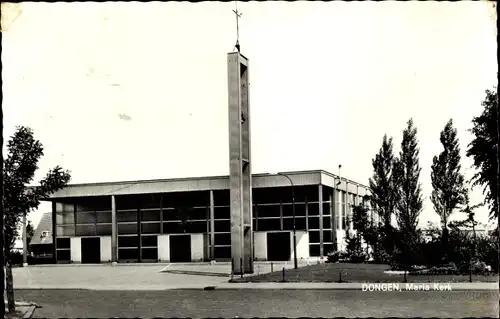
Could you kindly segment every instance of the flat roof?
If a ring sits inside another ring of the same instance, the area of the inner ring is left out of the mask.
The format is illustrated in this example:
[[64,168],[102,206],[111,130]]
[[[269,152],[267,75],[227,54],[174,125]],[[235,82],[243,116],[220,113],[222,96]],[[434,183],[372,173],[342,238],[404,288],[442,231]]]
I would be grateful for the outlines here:
[[[221,176],[192,177],[165,179],[108,182],[69,184],[64,188],[52,194],[48,200],[60,199],[72,197],[86,197],[159,193],[215,190],[220,190],[229,189],[229,175]],[[287,175],[292,180],[294,185],[298,186],[311,185],[323,185],[331,187],[336,187],[339,177],[333,174],[323,170],[310,170],[306,171],[278,172],[280,174],[259,173],[261,174],[252,174],[252,188],[277,187],[283,187],[290,186],[290,181],[281,175]],[[337,187],[344,190],[347,188],[350,193],[358,193],[362,196],[367,194],[368,187],[357,182],[341,177],[341,182]]]

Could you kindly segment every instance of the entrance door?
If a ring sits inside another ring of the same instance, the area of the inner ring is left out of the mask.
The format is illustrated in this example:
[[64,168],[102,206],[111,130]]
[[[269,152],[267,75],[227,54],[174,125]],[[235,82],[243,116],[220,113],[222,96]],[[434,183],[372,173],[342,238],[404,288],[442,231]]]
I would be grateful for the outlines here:
[[267,261],[286,261],[290,260],[291,252],[290,236],[290,232],[271,232],[267,234]]
[[101,238],[97,237],[89,238],[81,238],[81,262],[84,263],[100,263],[100,254],[101,256],[100,247],[100,239]]
[[170,235],[169,238],[170,258],[170,262],[191,262],[191,235]]

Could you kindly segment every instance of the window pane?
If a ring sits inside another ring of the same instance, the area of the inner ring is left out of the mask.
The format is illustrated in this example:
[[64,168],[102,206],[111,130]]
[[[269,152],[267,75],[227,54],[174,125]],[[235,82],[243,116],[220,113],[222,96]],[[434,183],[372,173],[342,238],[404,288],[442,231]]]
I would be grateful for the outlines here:
[[310,231],[309,234],[309,242],[312,243],[319,243],[320,241],[319,231]]
[[324,203],[322,204],[323,206],[323,215],[330,215],[331,211],[330,213],[330,204],[328,203]]
[[96,213],[94,212],[78,212],[76,215],[76,222],[77,224],[81,224],[96,223]]
[[317,203],[309,203],[308,206],[308,215],[311,216],[318,216],[319,214],[319,204]]
[[331,229],[331,220],[330,216],[325,216],[327,217],[323,217],[323,229]]
[[167,223],[163,223],[163,233],[166,234],[172,234],[183,233],[183,226],[182,228],[179,221],[179,223],[175,222],[169,222]]
[[159,210],[151,210],[143,209],[145,210],[141,210],[141,220],[144,221],[160,221],[161,215],[161,211]]
[[60,261],[69,261],[71,260],[70,256],[71,254],[70,250],[57,250],[56,255],[57,253],[57,260]]
[[196,221],[198,222],[187,222],[185,228],[186,232],[189,233],[206,233],[207,231],[207,223],[206,221],[200,222]]
[[323,231],[323,242],[332,242],[332,232],[329,230],[325,230],[327,231]]
[[[306,230],[306,219],[304,218],[297,217],[295,218],[296,230]],[[293,230],[293,218],[283,218],[283,230]]]
[[204,208],[193,208],[193,209],[189,211],[189,220],[207,220],[209,211],[206,207],[202,207]]
[[96,227],[96,231],[97,235],[103,236],[112,235],[112,225],[110,224],[97,224]]
[[275,204],[277,205],[259,205],[257,208],[257,214],[258,218],[263,217],[280,217],[280,208],[279,204]]
[[61,248],[68,249],[70,248],[70,238],[56,238],[56,243],[57,249]]
[[174,209],[169,209],[167,210],[163,210],[163,221],[180,221],[180,217],[179,217]]
[[142,248],[142,252],[141,250],[143,260],[157,260],[158,258],[158,252],[157,248]]
[[309,217],[309,227],[310,231],[312,229],[319,229],[319,218],[317,217]]
[[132,210],[134,211],[117,211],[117,221],[120,222],[136,222],[138,217],[137,214],[138,214],[136,210]]
[[259,231],[263,231],[280,230],[281,228],[281,223],[279,218],[275,218],[271,219],[263,219],[259,220],[259,225],[258,223],[259,229]]
[[75,236],[75,227],[73,226],[57,226],[56,229],[56,235],[59,236]]
[[72,212],[65,212],[61,213],[56,213],[56,223],[57,225],[68,224],[74,224],[74,213]]
[[133,249],[118,249],[118,256],[119,260],[127,260],[138,261],[139,257],[139,249],[137,248]]
[[92,224],[88,225],[77,225],[75,230],[76,236],[95,236],[96,234],[96,228],[95,224]]
[[112,216],[111,211],[100,211],[96,213],[97,215],[97,223],[111,223],[112,221]]
[[[293,217],[293,205],[291,204],[283,204],[283,216],[289,217]],[[297,204],[296,202],[295,207],[295,216],[305,216],[305,204]]]
[[320,256],[320,245],[318,244],[313,244],[309,245],[309,252],[311,257],[316,257]]
[[323,201],[329,201],[330,199],[330,195],[332,191],[333,190],[327,187],[323,186],[322,192],[323,196]]
[[214,219],[230,219],[230,208],[228,207],[215,207],[214,210]]
[[214,247],[214,257],[217,259],[230,259],[231,257],[231,247],[229,246],[227,247]]
[[137,234],[138,226],[135,222],[134,224],[118,224],[118,234]]
[[148,234],[158,234],[160,233],[161,223],[142,223],[141,226],[141,233]]
[[138,236],[118,236],[118,247],[138,247],[139,241],[139,240]]
[[215,234],[215,245],[230,245],[231,243],[231,234],[227,233],[229,234]]
[[141,245],[144,247],[157,247],[158,245],[158,237],[156,236],[142,236],[141,239]]
[[229,205],[230,203],[230,191],[228,190],[217,190],[213,192],[214,198],[214,204],[217,206]]
[[333,244],[328,244],[328,243],[323,245],[324,255],[326,256],[328,253],[333,251],[334,249]]
[[293,230],[293,218],[283,218],[283,230]]
[[296,230],[306,230],[306,220],[308,219],[304,218],[296,218]]
[[230,221],[217,221],[217,219],[214,223],[214,228],[215,232],[229,232],[230,230]]

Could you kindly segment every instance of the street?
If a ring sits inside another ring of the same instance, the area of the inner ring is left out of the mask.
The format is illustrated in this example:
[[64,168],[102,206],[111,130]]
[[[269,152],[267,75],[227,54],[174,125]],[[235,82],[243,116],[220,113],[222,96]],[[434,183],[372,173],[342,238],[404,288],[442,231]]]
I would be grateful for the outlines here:
[[16,290],[16,300],[33,301],[42,307],[35,311],[34,317],[191,317],[320,317],[498,317],[498,291],[442,291],[365,292],[358,290],[341,291],[319,290],[215,290],[211,291],[195,290],[143,291],[103,291],[81,290]]

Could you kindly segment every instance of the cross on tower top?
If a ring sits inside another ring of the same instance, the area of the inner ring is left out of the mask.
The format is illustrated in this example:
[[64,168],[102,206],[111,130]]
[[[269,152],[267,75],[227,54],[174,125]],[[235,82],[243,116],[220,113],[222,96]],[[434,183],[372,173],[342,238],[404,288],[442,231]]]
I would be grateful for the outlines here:
[[235,13],[236,17],[237,36],[237,38],[235,47],[240,53],[239,35],[239,17],[240,19],[242,15],[243,14],[239,12],[237,6],[237,1],[235,1],[235,10],[232,11]]

